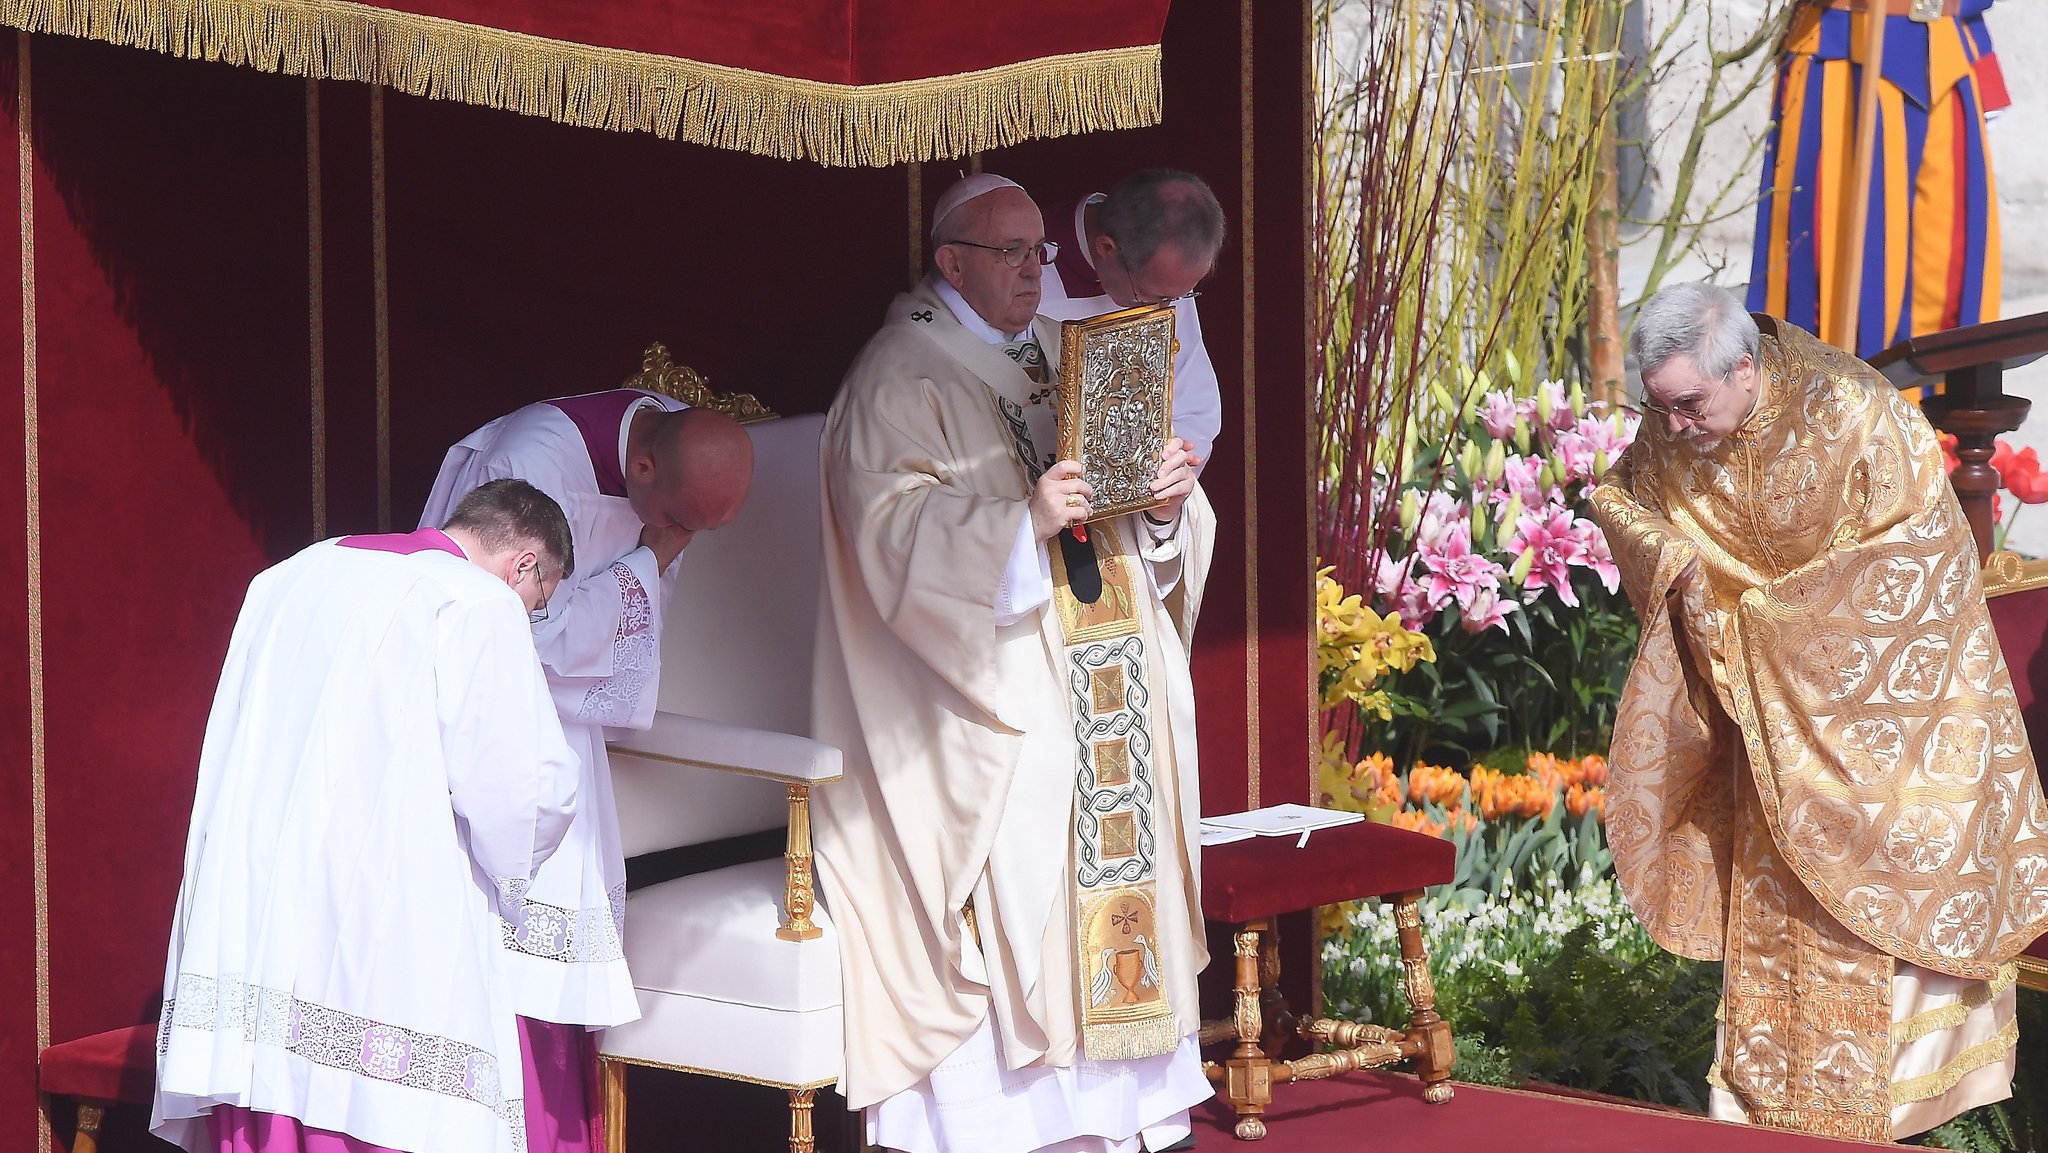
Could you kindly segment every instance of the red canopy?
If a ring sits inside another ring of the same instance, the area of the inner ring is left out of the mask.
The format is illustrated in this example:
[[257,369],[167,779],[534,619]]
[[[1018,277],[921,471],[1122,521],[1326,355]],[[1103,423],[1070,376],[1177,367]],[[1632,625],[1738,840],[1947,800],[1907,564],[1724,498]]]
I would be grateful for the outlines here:
[[785,159],[807,158],[826,165],[879,165],[959,156],[1033,138],[1156,123],[1160,115],[1159,43],[1169,0],[1044,0],[1008,5],[940,0],[451,0],[367,4],[327,0],[46,0],[35,5],[8,5],[0,24],[311,77],[377,82],[408,93],[509,109],[576,125],[633,130]]

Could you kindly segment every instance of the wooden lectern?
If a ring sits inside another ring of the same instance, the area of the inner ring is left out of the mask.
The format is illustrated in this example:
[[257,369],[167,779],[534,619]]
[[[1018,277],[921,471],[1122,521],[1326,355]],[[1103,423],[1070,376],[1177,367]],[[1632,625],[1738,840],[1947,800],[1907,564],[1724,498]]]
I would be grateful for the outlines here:
[[1977,542],[1981,560],[1988,559],[1993,547],[1993,497],[2000,486],[1999,476],[1989,465],[1998,435],[2018,429],[2026,418],[2032,402],[2002,393],[2003,371],[2031,362],[2048,352],[2048,312],[1917,336],[1897,343],[1871,359],[1869,363],[1902,388],[1940,382],[1942,394],[1924,401],[1921,407],[1935,427],[1956,436],[1959,464],[1950,477]]

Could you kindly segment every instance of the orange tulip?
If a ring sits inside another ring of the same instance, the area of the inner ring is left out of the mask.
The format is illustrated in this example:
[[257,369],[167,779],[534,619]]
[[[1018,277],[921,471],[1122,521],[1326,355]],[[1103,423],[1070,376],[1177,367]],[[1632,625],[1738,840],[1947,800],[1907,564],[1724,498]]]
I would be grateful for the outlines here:
[[1409,775],[1407,792],[1409,800],[1414,804],[1433,803],[1448,809],[1457,809],[1463,805],[1466,788],[1465,778],[1452,769],[1418,762]]
[[1392,823],[1397,827],[1425,833],[1432,836],[1443,837],[1445,829],[1443,825],[1429,818],[1423,813],[1417,810],[1404,810],[1394,816]]
[[1562,761],[1552,753],[1535,753],[1528,757],[1526,763],[1527,775],[1552,789],[1559,789],[1569,783],[1569,763]]
[[1604,786],[1607,781],[1608,767],[1606,758],[1599,754],[1589,754],[1579,761],[1580,771],[1579,776],[1581,781],[1588,786]]

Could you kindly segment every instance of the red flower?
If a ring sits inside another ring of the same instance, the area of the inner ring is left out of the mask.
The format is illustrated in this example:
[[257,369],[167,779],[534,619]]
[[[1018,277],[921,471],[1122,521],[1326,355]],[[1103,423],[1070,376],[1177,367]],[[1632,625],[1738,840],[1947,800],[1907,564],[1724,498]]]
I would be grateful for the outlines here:
[[2024,503],[2048,503],[2048,476],[2045,476],[2036,449],[2031,447],[2015,451],[2008,442],[2001,440],[1996,442],[1990,464],[1999,474],[2002,486]]
[[1957,438],[1952,434],[1945,432],[1940,432],[1938,438],[1944,460],[1946,471],[1951,474],[1959,466],[1959,460],[1955,451],[1958,445]]

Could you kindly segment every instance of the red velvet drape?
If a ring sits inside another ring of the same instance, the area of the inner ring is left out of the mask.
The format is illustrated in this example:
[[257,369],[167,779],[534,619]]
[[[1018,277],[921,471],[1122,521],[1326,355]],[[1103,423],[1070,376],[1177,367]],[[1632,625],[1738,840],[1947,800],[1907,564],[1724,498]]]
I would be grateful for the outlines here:
[[591,45],[744,68],[775,75],[844,84],[878,84],[975,71],[1039,57],[1159,43],[1168,0],[1037,0],[1029,4],[961,3],[957,0],[778,0],[774,3],[734,3],[729,0],[537,0],[511,5],[499,0],[407,0],[366,6]]

